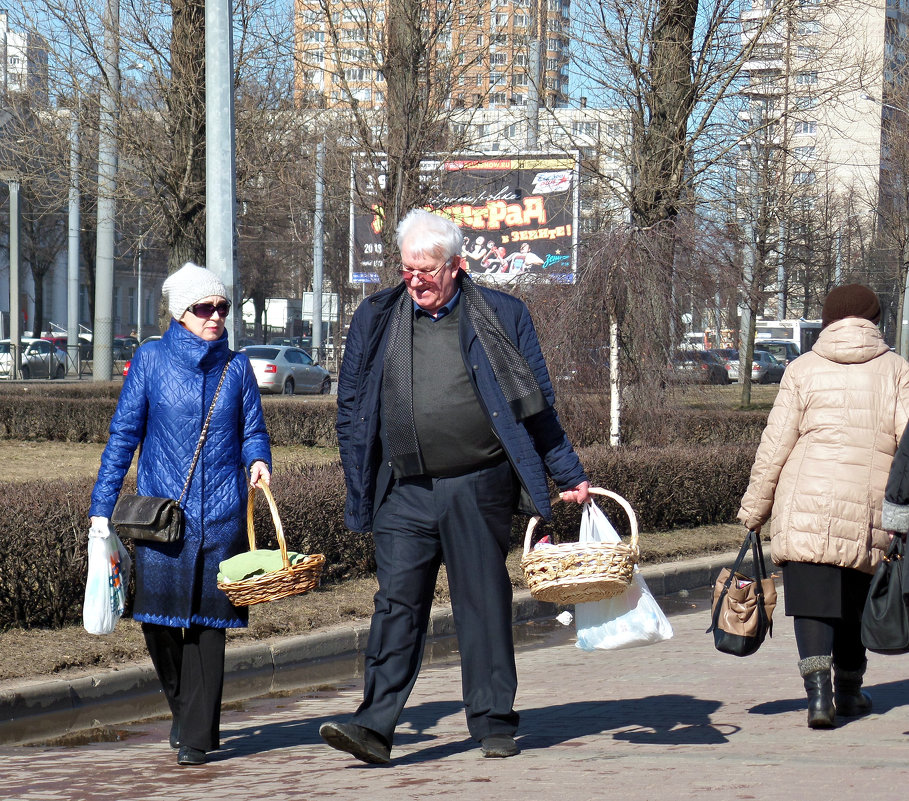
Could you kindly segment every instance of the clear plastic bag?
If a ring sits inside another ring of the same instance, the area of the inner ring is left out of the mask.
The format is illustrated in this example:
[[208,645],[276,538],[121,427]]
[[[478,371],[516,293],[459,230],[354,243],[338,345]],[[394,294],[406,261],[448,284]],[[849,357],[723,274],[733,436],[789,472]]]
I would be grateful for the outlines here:
[[[577,632],[577,647],[586,650],[611,650],[646,645],[669,639],[673,636],[671,625],[647,586],[636,567],[632,582],[624,592],[614,597],[595,602],[576,604],[575,613]],[[619,542],[620,537],[603,512],[592,501],[585,505],[580,532],[580,541]]]
[[105,519],[100,519],[88,532],[88,571],[83,608],[83,625],[88,633],[102,635],[112,633],[124,610],[131,563],[129,555],[115,533],[111,531]]

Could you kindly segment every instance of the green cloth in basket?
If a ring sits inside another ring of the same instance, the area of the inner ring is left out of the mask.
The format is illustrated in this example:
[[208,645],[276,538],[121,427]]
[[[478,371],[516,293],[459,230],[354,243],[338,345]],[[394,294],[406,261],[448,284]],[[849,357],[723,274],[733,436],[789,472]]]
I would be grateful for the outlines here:
[[[219,563],[218,583],[227,583],[246,579],[283,569],[284,565],[281,555],[280,550],[258,550],[241,553]],[[289,550],[288,557],[291,565],[295,564],[306,556]]]

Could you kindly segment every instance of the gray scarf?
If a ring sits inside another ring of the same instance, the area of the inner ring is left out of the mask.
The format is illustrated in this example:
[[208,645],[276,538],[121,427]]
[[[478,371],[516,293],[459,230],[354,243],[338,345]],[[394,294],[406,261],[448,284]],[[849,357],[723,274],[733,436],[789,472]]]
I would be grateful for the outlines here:
[[[412,354],[413,332],[413,301],[406,291],[401,294],[392,311],[388,341],[384,359],[382,394],[382,408],[385,437],[396,478],[424,474],[424,467],[413,416],[413,373]],[[459,275],[461,294],[460,303],[463,313],[474,329],[482,348],[489,360],[495,377],[516,420],[524,420],[545,409],[548,405],[534,374],[523,355],[507,335],[492,306],[474,282],[463,272]]]

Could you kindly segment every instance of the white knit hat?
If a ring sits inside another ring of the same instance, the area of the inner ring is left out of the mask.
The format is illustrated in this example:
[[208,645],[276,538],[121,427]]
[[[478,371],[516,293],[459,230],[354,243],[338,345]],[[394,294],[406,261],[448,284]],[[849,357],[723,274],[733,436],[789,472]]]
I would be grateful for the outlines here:
[[169,311],[175,319],[179,320],[189,307],[204,298],[212,296],[229,297],[225,286],[214,272],[188,261],[184,266],[169,276],[162,285],[162,294],[166,295]]

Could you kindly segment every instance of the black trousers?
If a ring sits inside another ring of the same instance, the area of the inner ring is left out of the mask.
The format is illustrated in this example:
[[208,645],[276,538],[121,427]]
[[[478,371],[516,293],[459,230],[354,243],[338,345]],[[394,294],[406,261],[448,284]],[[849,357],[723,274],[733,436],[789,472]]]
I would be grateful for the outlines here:
[[220,711],[224,677],[225,629],[194,625],[185,629],[146,623],[142,623],[142,629],[151,658],[173,716],[179,727],[180,744],[206,751],[217,750],[220,746]]
[[463,694],[469,732],[477,741],[492,733],[515,734],[519,718],[513,707],[517,684],[512,635],[512,587],[505,564],[517,481],[508,461],[453,478],[420,478],[395,481],[373,520],[379,588],[366,651],[364,699],[352,720],[374,731],[391,746],[396,724],[420,670],[436,578],[443,558],[446,566],[461,660]]

